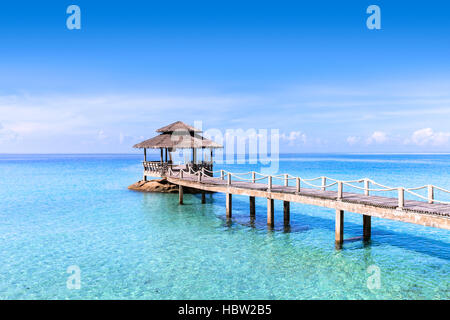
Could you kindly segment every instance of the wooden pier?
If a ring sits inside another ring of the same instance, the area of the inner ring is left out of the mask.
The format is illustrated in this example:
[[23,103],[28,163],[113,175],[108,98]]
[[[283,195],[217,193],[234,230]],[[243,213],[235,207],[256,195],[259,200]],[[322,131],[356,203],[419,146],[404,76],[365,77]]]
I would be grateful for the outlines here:
[[[391,187],[385,186],[367,178],[353,181],[340,181],[326,177],[307,179],[286,174],[274,175],[263,175],[257,172],[237,173],[227,172],[223,170],[213,172],[213,150],[223,148],[223,146],[200,135],[202,131],[179,120],[157,130],[159,135],[133,146],[144,150],[143,181],[149,176],[165,178],[170,182],[179,186],[179,203],[183,205],[183,187],[189,187],[202,191],[201,202],[206,203],[205,192],[220,192],[226,194],[226,218],[232,218],[232,195],[249,195],[249,210],[251,219],[255,218],[255,197],[267,198],[267,224],[272,229],[274,225],[274,200],[283,201],[283,218],[285,227],[290,224],[290,203],[293,202],[335,209],[335,238],[337,247],[341,247],[344,240],[344,211],[361,214],[363,223],[363,239],[366,241],[371,239],[371,216],[450,230],[450,202],[439,200],[435,197],[435,192],[450,193],[450,191],[431,185],[422,186],[417,188]],[[171,153],[179,149],[192,149],[192,161],[177,165],[173,164]],[[160,149],[160,161],[147,161],[147,149]],[[209,148],[209,159],[198,161],[197,150],[204,151]],[[387,197],[374,194],[378,192],[394,192],[396,197]],[[417,192],[426,192],[426,197]],[[405,199],[406,195],[415,199]]]
[[[362,214],[363,226],[363,240],[368,241],[371,237],[371,216],[450,230],[450,203],[436,200],[434,196],[434,190],[438,187],[430,186],[410,189],[402,188],[391,188],[378,184],[371,180],[365,179],[350,181],[339,181],[324,177],[313,179],[304,179],[288,175],[264,176],[255,172],[240,174],[235,174],[221,170],[219,177],[213,177],[213,173],[203,170],[195,172],[191,170],[187,172],[182,170],[177,172],[169,170],[166,176],[167,180],[179,186],[180,198],[180,204],[183,198],[183,187],[188,187],[210,192],[220,192],[226,194],[226,218],[232,218],[232,195],[242,195],[249,196],[249,209],[251,218],[255,216],[255,197],[267,198],[267,224],[271,229],[274,225],[274,200],[283,201],[284,215],[284,224],[289,226],[290,218],[290,202],[294,202],[330,208],[336,210],[335,223],[335,239],[337,247],[341,247],[344,240],[344,211]],[[395,191],[398,196],[394,198],[374,195],[369,193],[381,191]],[[405,193],[411,193],[428,201],[406,200]],[[344,192],[344,186],[350,186],[362,192]],[[429,197],[423,197],[415,192],[425,188]],[[310,183],[316,180],[322,181],[320,185],[314,185]],[[275,179],[281,180],[282,184],[272,184]],[[377,185],[376,189],[370,189],[368,184]],[[337,185],[337,190],[326,190]],[[295,181],[295,185],[288,185],[291,180]],[[357,186],[356,183],[363,183],[362,187]],[[241,177],[248,174],[248,179]],[[267,183],[259,182],[266,179]],[[331,180],[330,184],[325,184]],[[305,188],[305,184],[310,187]],[[444,191],[449,191],[439,188]]]

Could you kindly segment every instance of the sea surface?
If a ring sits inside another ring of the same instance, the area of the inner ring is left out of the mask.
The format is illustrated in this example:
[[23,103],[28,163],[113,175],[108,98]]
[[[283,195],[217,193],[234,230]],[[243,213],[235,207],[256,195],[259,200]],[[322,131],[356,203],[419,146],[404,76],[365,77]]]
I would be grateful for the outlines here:
[[[364,244],[362,240],[362,215],[345,213],[345,241],[342,250],[336,250],[334,243],[334,210],[291,203],[291,229],[285,229],[282,224],[282,203],[275,200],[275,230],[268,230],[266,224],[266,199],[256,199],[256,221],[250,221],[248,197],[233,195],[233,217],[231,223],[225,220],[225,200],[223,194],[206,195],[207,203],[202,205],[199,195],[185,194],[185,205],[179,206],[177,194],[142,193],[128,190],[127,186],[142,178],[141,155],[0,155],[0,299],[450,299],[450,231],[376,218],[372,218],[372,241]],[[347,180],[368,177],[386,185],[413,187],[432,183],[450,190],[450,155],[387,155],[292,154],[281,156],[278,171],[308,178],[324,175]],[[243,172],[262,169],[260,164],[216,164],[215,168]],[[68,269],[80,271],[79,282],[75,281]],[[71,289],[74,283],[80,284],[80,289]]]

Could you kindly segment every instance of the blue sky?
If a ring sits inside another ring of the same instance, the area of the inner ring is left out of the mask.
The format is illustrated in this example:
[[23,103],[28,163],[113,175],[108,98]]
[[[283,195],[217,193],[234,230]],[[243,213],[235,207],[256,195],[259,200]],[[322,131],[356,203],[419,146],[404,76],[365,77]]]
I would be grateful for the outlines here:
[[[134,152],[131,146],[136,142],[154,135],[154,130],[177,119],[191,123],[202,119],[204,129],[279,129],[282,134],[281,152],[450,152],[450,5],[444,1],[135,1],[75,1],[19,1],[1,4],[0,13],[0,153]],[[66,8],[72,3],[81,7],[82,30],[66,29]],[[381,30],[368,30],[366,9],[371,3],[381,7]]]

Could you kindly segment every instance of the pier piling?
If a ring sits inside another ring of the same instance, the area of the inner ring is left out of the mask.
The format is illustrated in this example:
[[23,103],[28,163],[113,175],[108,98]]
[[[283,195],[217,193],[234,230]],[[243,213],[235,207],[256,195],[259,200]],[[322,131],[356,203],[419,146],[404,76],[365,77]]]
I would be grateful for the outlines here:
[[274,199],[268,198],[267,199],[267,223],[269,227],[273,228],[274,224]]
[[367,215],[363,215],[363,240],[365,241],[369,241],[371,237],[371,216]]
[[335,229],[335,240],[336,248],[341,248],[343,243],[344,225],[344,211],[342,210],[336,210]]
[[179,185],[179,204],[183,204],[183,186]]
[[289,201],[285,201],[283,202],[284,214],[284,225],[286,226],[290,224],[290,203]]
[[226,215],[227,219],[231,218],[232,216],[232,194],[230,193],[226,193]]
[[255,198],[254,196],[250,196],[249,198],[250,206],[250,217],[255,217]]
[[204,204],[206,203],[206,196],[205,192],[202,192],[201,195],[201,203]]

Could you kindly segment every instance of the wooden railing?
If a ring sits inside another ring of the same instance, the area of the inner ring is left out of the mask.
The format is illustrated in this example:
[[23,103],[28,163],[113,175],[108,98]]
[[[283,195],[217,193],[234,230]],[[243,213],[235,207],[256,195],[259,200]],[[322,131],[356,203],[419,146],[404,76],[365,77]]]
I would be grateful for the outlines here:
[[[300,177],[296,177],[289,174],[269,175],[265,175],[252,171],[244,173],[234,173],[223,170],[214,171],[204,168],[194,171],[191,167],[186,170],[181,170],[177,172],[169,170],[168,174],[174,177],[183,178],[184,176],[191,175],[197,176],[199,182],[201,182],[203,176],[213,177],[214,173],[220,173],[220,180],[226,180],[228,185],[232,186],[232,177],[236,180],[254,183],[261,180],[267,180],[267,190],[271,193],[273,184],[272,181],[275,179],[281,180],[283,186],[290,187],[289,181],[295,180],[296,193],[300,193],[303,185],[304,185],[324,191],[334,186],[337,188],[337,200],[343,200],[344,185],[354,190],[363,191],[365,196],[369,196],[372,192],[395,192],[398,200],[398,208],[402,209],[405,204],[405,193],[410,195],[414,198],[433,204],[450,204],[450,201],[438,200],[435,196],[435,192],[438,191],[444,194],[450,194],[450,191],[434,185],[427,185],[413,188],[397,187],[391,187],[380,184],[368,178],[346,181],[337,180],[324,176],[311,179],[305,179]],[[426,190],[426,195],[424,196],[417,193],[418,190]],[[314,184],[313,181],[320,181],[320,185]],[[356,185],[362,182],[362,186]],[[250,178],[243,178],[248,175]]]
[[143,163],[144,171],[153,172],[163,174],[166,172],[171,165],[167,163],[162,163],[158,161],[143,161]]
[[[170,163],[168,163],[157,161],[143,161],[144,172],[146,171],[148,172],[157,173],[161,175],[166,175],[169,171],[170,170],[168,169],[173,170],[174,165]],[[190,163],[186,164],[186,170],[191,171],[199,171],[206,170],[205,172],[211,172],[213,166],[211,162],[202,162],[196,164]],[[205,174],[208,175],[207,173]]]

